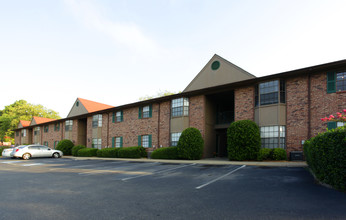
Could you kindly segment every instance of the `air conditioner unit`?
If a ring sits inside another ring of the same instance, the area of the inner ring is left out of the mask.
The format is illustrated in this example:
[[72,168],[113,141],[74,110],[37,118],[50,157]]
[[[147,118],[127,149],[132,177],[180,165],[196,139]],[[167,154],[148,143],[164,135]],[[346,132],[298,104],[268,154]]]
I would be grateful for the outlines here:
[[290,152],[290,160],[293,161],[302,161],[304,160],[303,153],[302,151],[294,151]]

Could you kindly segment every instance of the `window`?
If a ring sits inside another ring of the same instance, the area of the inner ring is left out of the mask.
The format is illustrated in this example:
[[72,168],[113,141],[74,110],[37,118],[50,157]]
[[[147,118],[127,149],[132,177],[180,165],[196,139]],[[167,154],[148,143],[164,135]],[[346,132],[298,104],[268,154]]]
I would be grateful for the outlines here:
[[65,121],[65,131],[72,131],[73,121],[74,120],[69,120]]
[[269,149],[278,148],[285,148],[285,126],[265,126],[260,128],[261,138],[261,142],[262,148],[271,148]]
[[138,146],[143,146],[145,148],[152,147],[152,135],[141,135],[143,136],[138,136]]
[[54,141],[54,150],[56,148],[59,142],[60,141]]
[[144,118],[148,118],[152,117],[152,105],[146,105],[148,106],[140,107],[139,108],[139,117],[138,117],[139,119]]
[[188,98],[178,98],[180,99],[176,99],[172,100],[172,117],[187,116],[188,116],[189,112],[189,102]]
[[327,75],[327,93],[333,93],[337,92],[346,91],[346,72],[344,71],[342,72],[328,72]]
[[122,110],[120,111],[115,112],[117,113],[113,112],[113,120],[112,118],[113,123],[116,122],[122,122],[123,120],[123,111]]
[[171,146],[177,146],[179,139],[181,135],[181,133],[171,133]]
[[59,131],[60,129],[60,123],[56,123],[54,126],[54,131]]
[[102,127],[102,115],[100,114],[95,115],[93,116],[92,127],[94,128],[98,127]]
[[19,131],[16,131],[16,135],[18,138],[19,134]]
[[35,136],[39,135],[40,129],[40,127],[35,127],[34,130],[34,136]]
[[345,122],[337,122],[331,121],[327,123],[327,128],[328,130],[335,129],[335,128],[345,126],[346,124]]
[[255,106],[263,105],[276,104],[280,102],[281,103],[285,103],[286,99],[285,94],[285,81],[281,80],[274,80],[276,81],[272,81],[261,83],[255,87]]
[[44,131],[46,134],[49,130],[49,126],[47,125],[48,126],[44,126]]
[[101,149],[102,139],[95,139],[95,138],[91,141],[93,141],[92,144],[93,149],[94,148]]
[[26,137],[26,129],[23,129],[21,135],[22,137]]
[[113,137],[112,140],[112,145],[113,149],[115,146],[116,148],[123,147],[123,137]]
[[44,145],[48,147],[48,141],[44,141]]

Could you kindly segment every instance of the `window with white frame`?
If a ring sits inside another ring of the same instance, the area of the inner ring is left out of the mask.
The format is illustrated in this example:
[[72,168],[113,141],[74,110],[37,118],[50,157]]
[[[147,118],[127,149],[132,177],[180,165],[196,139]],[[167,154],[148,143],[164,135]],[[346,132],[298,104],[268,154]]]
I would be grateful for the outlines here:
[[344,122],[337,122],[337,127],[342,127],[346,125],[346,123]]
[[115,140],[115,147],[118,148],[123,146],[122,139],[122,137],[116,137]]
[[262,148],[268,148],[272,149],[277,148],[285,148],[285,126],[262,126],[264,127],[260,127],[261,143]]
[[150,106],[144,106],[142,110],[143,119],[144,118],[149,118],[150,108]]
[[172,102],[172,117],[188,116],[189,112],[189,102],[188,98],[180,98],[176,99],[173,99]]
[[144,148],[148,148],[149,146],[149,136],[147,135],[143,135],[142,138],[142,145]]
[[98,114],[93,116],[92,127],[94,128],[98,127],[102,127],[102,114]]
[[40,131],[40,127],[35,127],[34,130],[34,136],[39,135]]
[[285,103],[285,93],[286,88],[285,81],[283,80],[273,80],[275,81],[271,81],[262,83],[255,87],[255,106],[270,105],[270,104]]
[[21,136],[24,137],[26,137],[26,129],[23,129],[21,132]]
[[340,92],[341,91],[346,91],[346,72],[338,72],[340,73],[336,73],[336,91]]
[[179,139],[181,135],[181,133],[171,133],[171,146],[177,146]]
[[92,141],[92,147],[94,148],[101,149],[102,143],[102,139],[100,139],[94,138]]
[[66,120],[65,123],[65,131],[72,131],[73,121],[74,120]]
[[123,111],[120,111],[116,112],[116,122],[122,122],[123,120]]

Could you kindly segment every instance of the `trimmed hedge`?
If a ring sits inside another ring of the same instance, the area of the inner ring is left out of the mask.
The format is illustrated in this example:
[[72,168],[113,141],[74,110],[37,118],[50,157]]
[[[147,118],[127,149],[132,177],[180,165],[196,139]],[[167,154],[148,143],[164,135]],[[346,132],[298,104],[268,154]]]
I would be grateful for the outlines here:
[[140,146],[136,146],[134,147],[130,147],[120,148],[118,151],[118,157],[121,158],[137,158],[146,157],[146,151],[144,147]]
[[2,156],[2,152],[5,148],[6,149],[11,147],[5,146],[1,146],[0,149],[0,156]]
[[151,158],[154,159],[177,159],[178,157],[178,152],[177,147],[165,147],[163,148],[159,148],[152,152],[151,154]]
[[241,121],[236,121],[231,124],[227,131],[227,142],[228,156],[229,160],[235,160],[239,161],[244,160],[256,160],[259,152],[261,148],[261,144],[260,131],[258,125],[254,122],[250,120],[239,120]]
[[285,150],[281,148],[270,149],[266,148],[261,148],[258,154],[257,160],[261,161],[264,160],[287,160],[287,155]]
[[97,156],[97,153],[98,149],[96,148],[83,148],[79,150],[78,151],[78,156],[81,157],[90,157]]
[[177,146],[178,157],[182,159],[194,160],[198,160],[202,158],[204,145],[204,141],[200,132],[197,128],[190,127],[190,128],[185,129],[182,133],[179,139]]
[[327,131],[327,132],[318,134],[317,136],[310,139],[304,143],[304,154],[308,165],[318,180],[332,186],[336,189],[346,192],[346,127],[341,127],[339,128]]
[[74,157],[78,156],[78,152],[81,148],[82,149],[87,147],[83,145],[76,145],[78,146],[74,146],[71,150],[72,156],[76,156]]
[[105,148],[97,151],[97,155],[98,157],[113,158],[117,158],[118,156],[118,151],[121,149],[119,148]]
[[72,152],[71,151],[74,146],[73,142],[71,140],[65,139],[60,141],[59,140],[58,146],[57,144],[56,150],[58,150],[62,151],[65,156],[68,155],[72,155]]

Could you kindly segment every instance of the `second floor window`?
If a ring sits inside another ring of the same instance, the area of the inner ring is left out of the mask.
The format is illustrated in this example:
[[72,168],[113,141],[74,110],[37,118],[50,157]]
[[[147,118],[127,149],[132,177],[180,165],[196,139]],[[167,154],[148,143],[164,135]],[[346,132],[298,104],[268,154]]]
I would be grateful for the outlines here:
[[69,120],[65,121],[65,131],[72,131],[73,121],[74,120]]
[[139,117],[138,117],[139,119],[144,118],[151,118],[152,116],[152,105],[146,105],[148,106],[139,107]]
[[35,127],[34,130],[34,136],[39,135],[40,129],[40,127]]
[[180,99],[176,99],[172,100],[172,117],[188,116],[189,112],[189,102],[188,98],[178,98]]
[[270,104],[285,103],[285,93],[286,87],[285,82],[284,80],[278,81],[280,80],[276,80],[272,81],[261,83],[255,87],[255,106],[270,105]]
[[26,136],[26,129],[23,129],[21,133],[21,136],[24,137]]
[[93,116],[92,127],[94,128],[98,127],[102,127],[102,115],[100,114],[95,115]]
[[59,131],[60,129],[60,123],[56,123],[54,126],[54,131]]
[[44,131],[46,134],[49,130],[49,126],[47,125],[48,126],[44,126]]

